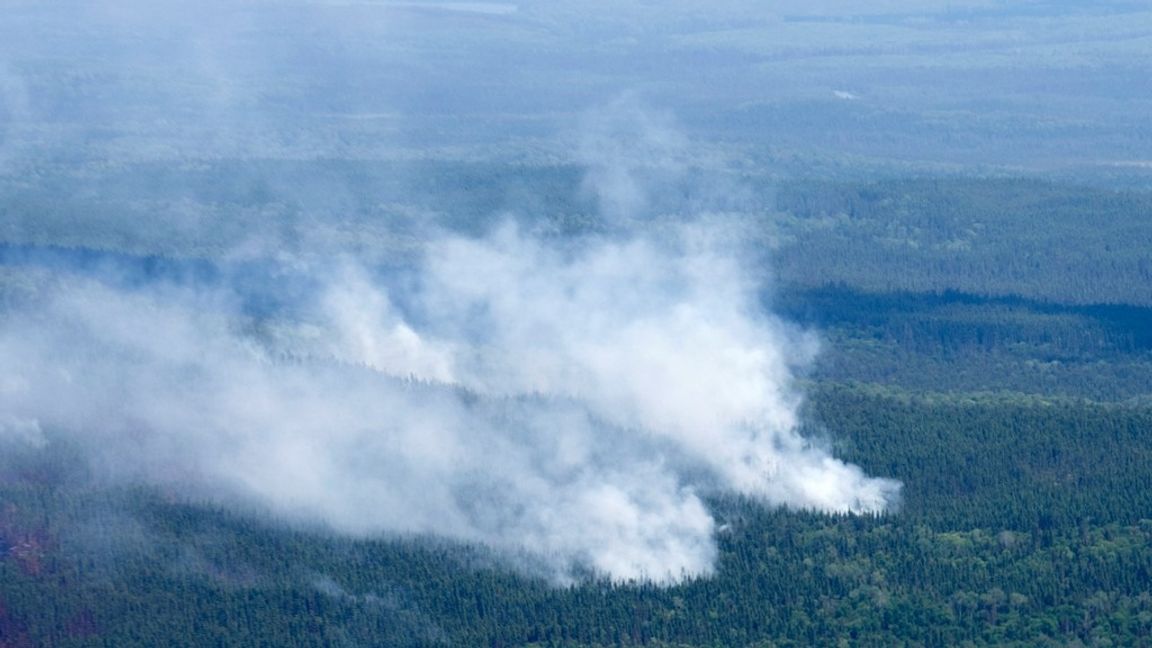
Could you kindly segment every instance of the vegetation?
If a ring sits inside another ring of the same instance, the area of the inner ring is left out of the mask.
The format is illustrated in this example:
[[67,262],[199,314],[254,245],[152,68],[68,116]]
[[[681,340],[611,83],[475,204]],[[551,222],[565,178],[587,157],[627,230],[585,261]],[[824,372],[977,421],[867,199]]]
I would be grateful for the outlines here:
[[161,492],[93,490],[82,482],[60,483],[60,475],[73,475],[64,453],[49,448],[6,463],[0,592],[4,606],[3,635],[12,645],[145,645],[149,644],[398,645],[803,645],[847,642],[851,645],[1068,645],[1143,645],[1152,630],[1152,520],[1145,518],[1152,504],[1151,408],[1028,399],[925,396],[859,387],[827,386],[816,391],[809,406],[814,421],[838,432],[839,453],[878,473],[902,475],[907,495],[902,512],[878,517],[834,516],[766,509],[747,501],[718,498],[712,504],[723,520],[719,573],[667,589],[639,583],[582,582],[562,589],[506,569],[497,556],[428,539],[352,540],[285,528],[256,516],[168,500]]
[[781,274],[789,281],[810,285],[842,283],[875,291],[936,292],[949,289],[977,295],[1016,296],[1066,304],[1113,304],[1152,305],[1152,234],[1145,217],[1152,208],[1152,193],[1085,188],[1027,179],[919,179],[885,181],[844,186],[829,185],[780,191],[777,206],[784,215],[780,229],[788,244],[781,253]]
[[[1023,179],[920,179],[847,184],[795,183],[756,199],[761,240],[779,246],[773,261],[784,283],[765,300],[786,318],[821,332],[824,354],[805,379],[807,432],[872,474],[896,476],[905,483],[903,508],[884,516],[833,516],[768,508],[716,494],[709,503],[721,521],[717,574],[670,587],[589,579],[558,588],[481,549],[428,538],[352,539],[274,522],[258,512],[231,510],[161,490],[112,488],[91,475],[66,444],[6,445],[0,453],[0,646],[246,645],[675,646],[1151,645],[1152,632],[1152,246],[1148,195]],[[178,233],[123,227],[78,229],[38,191],[5,194],[9,209],[42,210],[43,219],[8,226],[1,249],[0,295],[6,305],[29,299],[53,280],[44,270],[63,267],[85,272],[120,267],[119,280],[166,276],[211,283],[222,273],[217,240],[181,249]],[[390,249],[402,249],[407,231],[396,222],[371,220],[377,204],[356,204],[341,218],[336,207],[285,203],[208,178],[213,195],[189,197],[256,220],[276,211],[288,228],[308,228],[310,218],[362,223]],[[408,213],[483,214],[536,176],[526,169],[444,167],[433,186],[458,184],[456,194],[410,199]],[[559,215],[542,224],[562,233],[600,228],[566,170],[540,171]]]

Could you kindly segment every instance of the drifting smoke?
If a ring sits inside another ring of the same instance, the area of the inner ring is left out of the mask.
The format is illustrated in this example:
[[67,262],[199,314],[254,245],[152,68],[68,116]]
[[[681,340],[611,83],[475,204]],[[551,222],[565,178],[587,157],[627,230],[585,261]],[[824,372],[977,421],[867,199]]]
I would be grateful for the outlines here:
[[[586,186],[617,233],[639,223],[646,234],[547,242],[510,224],[481,237],[429,236],[411,271],[388,275],[366,262],[305,250],[285,263],[308,290],[289,289],[274,272],[260,282],[118,281],[62,272],[0,321],[0,443],[77,447],[103,480],[156,485],[185,496],[269,508],[286,518],[354,534],[426,534],[483,544],[544,566],[558,579],[591,570],[619,579],[645,578],[664,583],[713,572],[716,556],[715,523],[702,498],[732,491],[775,505],[839,512],[883,511],[898,495],[900,486],[837,460],[799,435],[793,373],[815,353],[813,340],[763,312],[758,287],[715,220],[675,225],[660,215],[733,211],[739,195],[718,184],[685,195],[692,148],[670,121],[626,100],[589,116],[577,150],[588,169]],[[311,158],[357,153],[355,134],[324,139],[283,135],[309,131],[311,121],[277,123],[275,115],[302,114],[322,124],[323,111],[374,111],[393,64],[374,77],[347,62],[376,61],[393,36],[410,39],[440,57],[441,42],[401,30],[377,31],[367,12],[334,15],[312,2],[258,20],[258,3],[240,3],[222,23],[215,12],[181,12],[182,22],[98,2],[88,13],[108,38],[67,60],[105,62],[94,69],[137,70],[141,61],[173,60],[148,79],[165,79],[165,93],[134,87],[135,73],[111,76],[121,85],[53,100],[34,93],[0,61],[0,115],[26,115],[24,129],[57,119],[127,136],[104,140],[81,128],[78,143],[38,141],[37,150],[74,150],[98,160],[116,153],[132,159]],[[36,29],[9,29],[4,34],[32,51],[71,46],[55,12],[28,8]],[[313,23],[367,50],[336,59],[342,48],[314,48]],[[462,68],[429,97],[456,96],[463,80],[485,77]],[[178,218],[179,201],[156,201],[172,208],[157,219],[191,230],[199,217]],[[263,41],[252,35],[267,22],[271,35],[300,23],[299,39]],[[300,206],[335,192],[307,185]],[[502,49],[475,64],[509,64]],[[249,309],[251,299],[291,308]],[[99,230],[103,221],[77,222],[78,230]],[[407,56],[406,40],[391,55]],[[43,45],[41,34],[64,34]],[[5,216],[34,220],[38,213]]]
[[792,369],[811,355],[812,343],[759,310],[754,282],[698,228],[685,227],[672,243],[641,239],[591,242],[561,250],[508,226],[483,239],[444,237],[429,243],[417,278],[392,285],[351,264],[317,274],[323,287],[300,319],[254,327],[246,324],[224,291],[160,286],[126,291],[93,281],[74,281],[25,312],[8,318],[0,335],[0,359],[7,372],[0,390],[0,418],[5,438],[62,437],[84,448],[96,467],[111,478],[166,485],[204,496],[245,499],[299,520],[320,520],[344,532],[435,534],[535,556],[560,576],[585,567],[619,578],[672,579],[711,572],[715,558],[714,523],[700,495],[719,491],[744,493],[769,503],[831,511],[880,511],[899,488],[830,457],[798,436]]

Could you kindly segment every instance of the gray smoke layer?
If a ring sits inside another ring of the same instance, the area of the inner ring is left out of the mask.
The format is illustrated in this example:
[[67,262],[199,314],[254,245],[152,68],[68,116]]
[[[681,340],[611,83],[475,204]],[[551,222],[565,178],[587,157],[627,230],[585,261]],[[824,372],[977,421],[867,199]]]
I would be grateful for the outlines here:
[[6,319],[0,332],[0,433],[6,440],[62,438],[83,448],[106,477],[167,486],[201,497],[255,503],[298,521],[320,521],[353,534],[433,534],[526,554],[560,577],[586,567],[618,579],[644,578],[665,582],[714,570],[714,520],[700,497],[709,492],[738,492],[772,504],[839,512],[883,511],[898,493],[898,486],[831,457],[798,435],[792,370],[811,356],[814,343],[761,312],[752,281],[704,228],[685,226],[670,240],[589,241],[577,248],[558,249],[508,226],[482,239],[442,237],[428,244],[417,278],[402,289],[388,286],[351,261],[325,270],[310,268],[324,287],[300,317],[256,324],[241,317],[225,291],[158,286],[129,290],[81,278],[63,282],[38,304]]

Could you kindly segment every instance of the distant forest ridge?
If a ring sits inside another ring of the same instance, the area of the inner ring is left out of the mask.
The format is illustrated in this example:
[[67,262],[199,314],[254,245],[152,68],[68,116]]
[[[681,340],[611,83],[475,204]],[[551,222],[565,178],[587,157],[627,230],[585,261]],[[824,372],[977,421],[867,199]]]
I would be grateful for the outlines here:
[[[0,261],[8,265],[38,258],[75,265],[102,263],[100,255],[124,254],[122,262],[158,272],[209,272],[206,266],[190,260],[183,269],[170,258],[217,258],[252,239],[278,250],[309,249],[357,254],[383,265],[399,265],[416,257],[420,239],[436,229],[479,235],[506,217],[559,236],[610,231],[633,224],[607,221],[581,186],[582,175],[576,168],[449,163],[401,167],[315,161],[254,166],[238,184],[231,163],[210,164],[186,174],[144,166],[132,172],[96,172],[67,193],[59,189],[70,178],[45,176],[2,194],[0,211],[8,216],[0,229]],[[750,227],[749,243],[764,250],[765,270],[784,285],[811,288],[840,285],[869,292],[958,293],[1080,305],[1102,304],[1152,306],[1152,192],[1095,188],[1030,178],[927,178],[845,182],[728,178],[749,189],[724,208],[740,210]],[[690,186],[665,199],[654,195],[640,224],[693,218],[692,207],[707,211],[709,198]],[[323,186],[344,187],[341,191],[309,191]],[[281,186],[301,186],[300,192],[276,190]]]

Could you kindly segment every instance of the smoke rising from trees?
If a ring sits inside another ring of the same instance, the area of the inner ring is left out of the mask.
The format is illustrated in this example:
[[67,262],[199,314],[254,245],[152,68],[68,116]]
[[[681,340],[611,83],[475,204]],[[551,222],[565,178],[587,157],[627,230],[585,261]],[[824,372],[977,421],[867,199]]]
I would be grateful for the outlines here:
[[[868,476],[798,434],[796,374],[816,353],[815,339],[763,311],[762,280],[749,267],[731,229],[742,195],[738,187],[695,179],[693,145],[671,120],[628,97],[585,115],[573,150],[588,172],[582,189],[593,197],[612,233],[557,240],[509,222],[477,237],[445,232],[424,237],[411,271],[387,273],[355,255],[311,248],[303,235],[292,252],[274,248],[279,242],[238,241],[238,256],[276,258],[309,288],[285,299],[285,275],[274,273],[243,284],[168,280],[116,281],[104,273],[62,271],[0,320],[0,442],[77,447],[102,481],[156,485],[192,499],[244,504],[271,510],[286,519],[358,535],[427,534],[490,546],[508,555],[521,555],[560,580],[589,569],[612,577],[670,582],[714,570],[716,523],[705,502],[707,496],[735,492],[774,505],[838,512],[882,512],[898,499],[899,483]],[[308,122],[330,109],[358,114],[374,89],[400,87],[384,76],[356,83],[356,45],[312,56],[310,39],[263,42],[250,25],[297,29],[287,11],[266,10],[284,24],[254,20],[258,5],[243,5],[226,24],[92,8],[106,37],[92,45],[95,68],[121,70],[104,92],[57,100],[0,60],[4,110],[23,119],[6,137],[5,156],[23,156],[40,123],[70,123],[64,134],[31,147],[33,151],[77,150],[89,156],[288,155],[261,134],[292,139],[294,157],[310,146]],[[180,77],[151,96],[126,71],[149,62],[149,78]],[[193,232],[197,218],[157,203],[155,218]],[[372,24],[332,19],[321,27],[348,36],[371,32]],[[344,196],[348,187],[288,187],[271,181],[266,190]],[[183,75],[168,75],[150,47],[169,52]],[[31,25],[55,24],[59,16],[26,7]],[[255,297],[292,308],[255,312],[246,304]],[[33,231],[34,214],[13,214],[18,231]],[[341,134],[335,150],[351,154],[361,144]],[[294,9],[322,14],[323,7],[306,4]],[[299,92],[280,100],[269,88]]]

